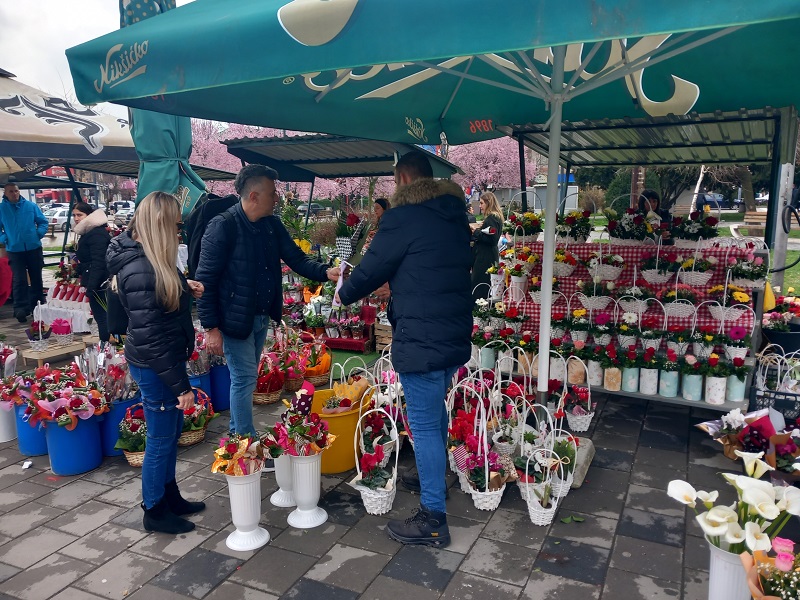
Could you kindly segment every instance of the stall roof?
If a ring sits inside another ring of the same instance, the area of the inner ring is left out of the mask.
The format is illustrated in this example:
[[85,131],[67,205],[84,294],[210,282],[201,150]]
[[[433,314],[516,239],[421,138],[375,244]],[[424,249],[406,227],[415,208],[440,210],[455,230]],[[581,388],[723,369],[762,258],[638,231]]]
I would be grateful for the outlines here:
[[[607,166],[744,164],[771,163],[779,128],[780,110],[771,108],[707,114],[691,113],[679,116],[593,120],[562,123],[560,163],[578,167]],[[501,131],[518,139],[522,137],[526,146],[546,155],[548,146],[548,131],[541,125],[528,125],[501,127]]]
[[18,179],[14,177],[0,177],[0,185],[4,185],[10,181],[17,184],[18,188],[22,190],[41,189],[73,189],[74,186],[80,189],[85,189],[96,188],[97,186],[91,183],[75,182],[74,184],[68,180],[54,177],[36,175],[22,179]]
[[433,167],[435,177],[448,178],[454,174],[463,172],[457,166],[419,146],[405,143],[381,141],[352,137],[318,134],[287,137],[241,138],[224,141],[230,153],[247,162],[267,165],[275,169],[283,181],[311,182],[316,177],[327,178],[350,177],[393,176],[396,157],[417,149],[427,154]]
[[[86,171],[102,173],[137,179],[139,174],[139,161],[126,161],[122,160],[106,161],[78,160],[56,160],[48,161],[44,168],[55,166],[62,166]],[[235,173],[207,167],[191,164],[191,169],[205,181],[232,180],[236,177]]]

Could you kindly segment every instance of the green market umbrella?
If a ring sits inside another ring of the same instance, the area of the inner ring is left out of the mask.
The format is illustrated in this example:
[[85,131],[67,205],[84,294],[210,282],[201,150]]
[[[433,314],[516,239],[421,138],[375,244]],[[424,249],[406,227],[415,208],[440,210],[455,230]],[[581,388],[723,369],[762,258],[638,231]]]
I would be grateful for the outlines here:
[[[547,212],[554,215],[557,207],[557,172],[562,121],[669,115],[797,105],[800,85],[794,74],[800,60],[800,50],[794,39],[800,25],[800,2],[789,0],[715,2],[710,0],[575,0],[507,0],[499,4],[478,0],[407,0],[403,2],[360,0],[242,0],[234,4],[217,0],[198,0],[172,12],[70,49],[67,53],[79,99],[86,103],[109,101],[160,112],[284,128],[424,144],[446,139],[452,145],[498,137],[497,128],[541,122],[550,125]],[[547,389],[553,245],[547,244],[543,258],[542,318],[540,325],[540,392]],[[546,220],[546,239],[554,239],[554,220]]]
[[[175,194],[181,202],[183,217],[187,215],[205,191],[205,185],[189,164],[192,145],[191,123],[188,117],[174,115],[135,108],[130,109],[130,129],[140,161],[137,194],[137,204],[148,194],[154,191],[166,191]],[[175,0],[120,0],[120,26],[124,28],[154,16],[161,18],[166,11],[175,8]]]

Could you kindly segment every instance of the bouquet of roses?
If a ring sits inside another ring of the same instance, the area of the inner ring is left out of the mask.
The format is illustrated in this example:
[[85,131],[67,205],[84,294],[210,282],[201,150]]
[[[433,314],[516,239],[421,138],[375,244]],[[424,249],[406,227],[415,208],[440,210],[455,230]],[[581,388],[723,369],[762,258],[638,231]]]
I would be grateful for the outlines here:
[[564,215],[557,216],[556,232],[556,236],[564,238],[569,237],[578,241],[582,240],[584,241],[588,238],[591,231],[591,213],[587,211],[574,210]]
[[748,251],[743,258],[729,257],[726,264],[726,268],[730,271],[733,278],[745,280],[752,282],[765,279],[768,273],[768,266],[762,257],[754,255],[752,251]]
[[786,332],[790,331],[789,322],[792,318],[792,313],[780,313],[772,311],[772,312],[764,313],[762,317],[762,328],[765,329],[778,332]]
[[748,584],[753,598],[800,598],[800,581],[797,576],[800,571],[800,554],[794,555],[794,549],[795,543],[788,539],[776,537],[771,542],[771,549],[775,554],[774,558],[768,555],[769,549],[754,551],[752,555],[740,554],[742,563],[748,574]]
[[642,241],[654,234],[655,229],[660,227],[660,219],[649,219],[638,213],[635,209],[631,208],[626,209],[620,216],[614,209],[604,209],[604,213],[609,221],[607,227],[610,237],[620,239]]
[[258,438],[234,434],[220,439],[219,446],[214,452],[215,458],[211,468],[211,473],[221,473],[232,476],[241,476],[255,473],[261,470],[264,460],[264,450]]
[[526,212],[522,214],[512,212],[504,225],[503,232],[513,234],[517,231],[517,228],[521,228],[524,236],[533,236],[543,231],[543,220],[538,214],[531,212]]
[[281,416],[286,429],[287,438],[287,454],[294,456],[308,456],[319,453],[330,447],[335,438],[328,430],[328,421],[321,420],[319,414],[310,412],[306,414],[288,410]]
[[694,211],[687,217],[674,217],[673,219],[671,231],[674,238],[696,241],[702,239],[708,240],[717,237],[719,234],[717,227],[718,219],[709,215],[704,212]]

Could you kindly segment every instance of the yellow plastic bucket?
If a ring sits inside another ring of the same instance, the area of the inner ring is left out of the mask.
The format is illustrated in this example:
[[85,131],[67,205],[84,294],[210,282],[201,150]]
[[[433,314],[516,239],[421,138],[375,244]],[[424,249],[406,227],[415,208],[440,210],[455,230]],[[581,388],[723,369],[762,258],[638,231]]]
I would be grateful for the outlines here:
[[[321,472],[325,474],[340,473],[355,468],[356,460],[356,455],[353,441],[360,413],[359,407],[348,412],[332,414],[322,414],[322,409],[325,401],[333,396],[333,390],[322,390],[314,393],[311,411],[320,414],[321,419],[327,421],[329,426],[329,432],[337,437],[335,441],[330,448],[322,452],[321,465]],[[369,402],[368,397],[361,402]]]

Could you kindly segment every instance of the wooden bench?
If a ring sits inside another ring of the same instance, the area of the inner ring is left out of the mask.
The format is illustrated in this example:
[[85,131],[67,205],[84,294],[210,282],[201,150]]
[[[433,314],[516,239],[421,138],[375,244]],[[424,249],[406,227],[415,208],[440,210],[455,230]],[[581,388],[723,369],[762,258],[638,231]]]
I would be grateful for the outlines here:
[[49,224],[48,226],[48,230],[46,235],[52,238],[55,238],[55,232],[56,224]]
[[731,225],[730,229],[733,237],[743,237],[739,230],[740,226],[747,230],[747,237],[764,237],[768,213],[767,212],[749,211],[744,214],[743,225],[738,226],[736,225]]
[[670,213],[675,217],[682,216],[688,216],[691,212],[691,205],[675,205],[670,209]]

